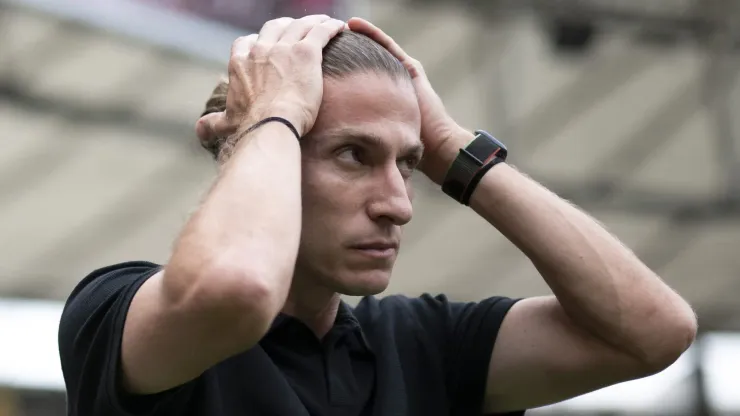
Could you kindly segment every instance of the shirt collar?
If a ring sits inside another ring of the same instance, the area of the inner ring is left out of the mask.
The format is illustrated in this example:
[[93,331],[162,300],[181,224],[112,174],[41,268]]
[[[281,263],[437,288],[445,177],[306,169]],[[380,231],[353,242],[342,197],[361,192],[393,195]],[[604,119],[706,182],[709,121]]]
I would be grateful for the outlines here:
[[[340,301],[333,327],[329,333],[341,333],[350,332],[356,336],[354,337],[358,342],[361,348],[365,349],[366,351],[371,352],[372,350],[359,322],[355,316],[351,307],[345,301]],[[306,325],[297,319],[281,312],[274,320],[268,332],[269,335],[290,325]]]

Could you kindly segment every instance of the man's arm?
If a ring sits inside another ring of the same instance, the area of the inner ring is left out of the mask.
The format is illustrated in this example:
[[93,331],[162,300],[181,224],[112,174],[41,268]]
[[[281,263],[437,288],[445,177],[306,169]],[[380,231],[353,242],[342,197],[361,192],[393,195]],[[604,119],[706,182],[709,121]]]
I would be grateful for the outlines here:
[[[507,164],[500,164],[486,174],[472,196],[471,207],[494,226],[528,256],[556,296],[527,299],[514,305],[503,321],[491,358],[487,390],[486,409],[492,413],[536,407],[560,401],[620,382],[653,374],[664,369],[676,360],[691,344],[697,331],[697,322],[691,307],[619,241],[592,218]],[[451,141],[450,158],[473,137],[469,133],[462,133]]]
[[[486,411],[494,413],[536,407],[570,398],[608,385],[648,375],[664,369],[679,357],[692,342],[697,330],[696,318],[690,306],[668,287],[629,250],[590,217],[506,164],[499,164],[486,174],[472,195],[471,206],[525,253],[540,272],[556,296],[530,299],[516,303],[506,315],[498,332],[491,359],[487,387]],[[441,100],[432,87],[420,63],[406,54],[394,40],[374,25],[362,19],[354,18],[349,21],[350,29],[364,33],[385,47],[404,64],[413,80],[422,114],[422,139],[426,147],[422,171],[436,183],[441,184],[446,172],[461,148],[473,139],[473,135],[460,128],[447,113]]]
[[300,151],[295,136],[284,126],[274,123],[261,128],[243,140],[203,204],[187,223],[175,245],[172,257],[164,269],[145,282],[134,297],[127,315],[123,336],[121,359],[125,385],[128,390],[137,393],[153,393],[165,390],[195,378],[206,369],[231,355],[249,348],[259,341],[282,306],[290,283],[300,234]]
[[[238,143],[233,154],[222,168],[218,179],[198,211],[191,217],[175,244],[172,256],[163,271],[146,281],[136,294],[128,311],[123,334],[121,357],[124,385],[129,392],[144,394],[164,391],[193,379],[218,362],[254,346],[266,332],[285,301],[290,286],[301,234],[301,160],[298,140],[287,126],[273,121],[248,134],[239,134],[230,138]],[[301,135],[313,125],[321,100],[322,81],[320,67],[323,46],[344,28],[344,23],[325,16],[310,16],[299,20],[279,19],[267,23],[257,37],[242,38],[235,42],[229,64],[229,88],[226,111],[203,120],[208,130],[222,137],[227,132],[242,131],[265,117],[280,116],[292,121]]]

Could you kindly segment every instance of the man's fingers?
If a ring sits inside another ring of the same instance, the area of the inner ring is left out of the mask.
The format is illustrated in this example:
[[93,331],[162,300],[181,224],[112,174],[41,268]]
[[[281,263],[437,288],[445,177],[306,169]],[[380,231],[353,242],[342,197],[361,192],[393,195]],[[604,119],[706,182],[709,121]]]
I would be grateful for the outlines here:
[[353,31],[364,34],[372,39],[382,46],[392,54],[400,61],[406,65],[410,61],[410,57],[406,53],[391,37],[373,24],[364,19],[355,17],[348,21],[348,27]]
[[313,27],[304,38],[304,41],[322,49],[327,45],[330,40],[345,29],[346,23],[340,20],[335,19],[331,19]]
[[231,52],[231,56],[247,56],[252,48],[256,42],[258,38],[258,34],[251,34],[251,35],[240,37],[235,40],[232,44]]
[[227,121],[224,112],[218,112],[216,113],[212,113],[205,115],[198,120],[195,127],[196,133],[201,142],[207,142],[216,140],[219,137],[225,137],[233,133],[233,129]]
[[331,19],[326,15],[313,15],[311,16],[307,16],[292,22],[285,31],[279,41],[292,44],[303,40],[305,37],[313,27]]
[[286,30],[295,19],[285,17],[272,20],[264,24],[259,34],[258,39],[260,43],[273,44],[277,42],[282,37]]

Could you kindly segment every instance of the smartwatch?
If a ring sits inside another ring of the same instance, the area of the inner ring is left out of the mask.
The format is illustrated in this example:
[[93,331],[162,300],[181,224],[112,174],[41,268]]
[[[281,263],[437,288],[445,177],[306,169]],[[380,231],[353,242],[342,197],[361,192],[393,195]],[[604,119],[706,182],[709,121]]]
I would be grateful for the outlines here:
[[506,160],[508,152],[504,144],[485,131],[477,130],[474,139],[464,148],[460,149],[459,153],[446,174],[442,187],[443,192],[462,204],[469,205],[470,197],[483,176],[494,166]]

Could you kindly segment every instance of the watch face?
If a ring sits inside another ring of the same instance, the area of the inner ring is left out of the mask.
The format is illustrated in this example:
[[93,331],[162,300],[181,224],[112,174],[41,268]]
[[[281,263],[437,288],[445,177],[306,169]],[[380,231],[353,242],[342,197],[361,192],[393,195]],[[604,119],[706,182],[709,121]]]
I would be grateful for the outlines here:
[[469,147],[471,152],[480,160],[485,160],[489,158],[489,156],[494,155],[504,160],[508,157],[508,152],[506,146],[496,138],[484,131],[479,130],[475,132],[476,134],[476,138]]
[[492,141],[496,144],[503,149],[506,149],[506,146],[499,140],[489,133],[482,130],[478,130],[477,132],[476,130],[476,135],[484,136],[485,137]]

